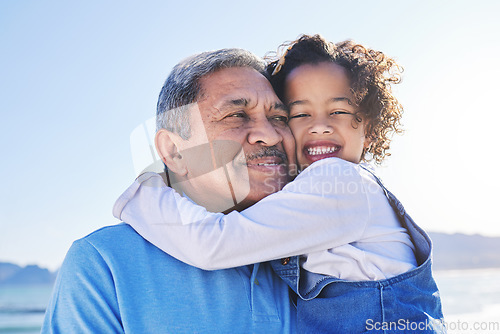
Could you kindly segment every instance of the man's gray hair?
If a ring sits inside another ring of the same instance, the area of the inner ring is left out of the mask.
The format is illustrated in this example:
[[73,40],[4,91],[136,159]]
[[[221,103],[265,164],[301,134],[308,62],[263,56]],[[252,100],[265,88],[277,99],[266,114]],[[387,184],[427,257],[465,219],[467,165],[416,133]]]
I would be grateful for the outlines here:
[[248,51],[241,49],[232,48],[200,53],[187,58],[182,61],[175,66],[166,80],[160,93],[157,105],[156,124],[157,130],[164,128],[172,132],[176,133],[185,140],[190,138],[191,134],[189,114],[189,105],[197,101],[202,92],[202,88],[199,82],[201,78],[218,70],[227,68],[240,67],[247,67],[252,68],[267,77],[267,74],[265,70],[266,64],[262,59]]

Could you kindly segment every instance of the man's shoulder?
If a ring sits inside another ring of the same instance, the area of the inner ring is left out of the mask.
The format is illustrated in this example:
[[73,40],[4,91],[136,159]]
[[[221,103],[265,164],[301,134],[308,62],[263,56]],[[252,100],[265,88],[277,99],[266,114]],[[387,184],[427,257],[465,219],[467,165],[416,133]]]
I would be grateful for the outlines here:
[[86,241],[114,238],[116,239],[117,235],[123,236],[131,238],[140,237],[134,229],[129,225],[125,223],[119,223],[115,225],[104,226],[98,229],[81,238],[80,240],[88,240]]
[[[66,255],[65,262],[63,266],[78,271],[108,271],[121,280],[135,272],[147,272],[153,270],[159,274],[163,274],[167,271],[174,273],[179,270],[184,270],[190,266],[181,262],[158,248],[146,240],[140,235],[128,224],[122,223],[120,224],[103,227],[74,242]],[[102,277],[107,274],[101,273]],[[94,274],[88,273],[91,277]]]
[[120,224],[106,226],[102,227],[79,239],[74,242],[77,243],[89,243],[93,245],[115,245],[121,242],[143,242],[144,240],[130,225],[123,223],[118,223]]
[[137,256],[144,254],[150,256],[157,253],[163,253],[159,249],[148,242],[129,225],[124,223],[102,227],[75,241],[71,247],[70,252],[82,254],[95,253],[101,257],[105,258],[114,257],[112,258],[128,256],[133,252]]

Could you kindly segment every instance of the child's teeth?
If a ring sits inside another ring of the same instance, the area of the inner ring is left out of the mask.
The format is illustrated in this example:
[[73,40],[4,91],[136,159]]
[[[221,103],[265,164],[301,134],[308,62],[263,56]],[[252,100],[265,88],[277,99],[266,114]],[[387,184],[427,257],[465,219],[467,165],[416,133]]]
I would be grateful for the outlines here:
[[308,153],[311,155],[328,154],[332,153],[336,151],[336,147],[324,147],[318,148],[320,147],[316,147],[314,148],[308,148]]

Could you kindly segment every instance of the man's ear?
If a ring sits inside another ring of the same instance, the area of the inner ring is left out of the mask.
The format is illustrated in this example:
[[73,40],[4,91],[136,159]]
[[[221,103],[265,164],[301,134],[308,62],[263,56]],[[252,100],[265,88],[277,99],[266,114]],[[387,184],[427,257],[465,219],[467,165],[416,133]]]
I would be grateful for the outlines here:
[[172,132],[165,129],[161,129],[156,133],[155,140],[155,145],[158,153],[161,159],[168,169],[179,176],[183,176],[187,174],[187,168],[184,161],[179,153],[179,145],[183,140],[180,136]]

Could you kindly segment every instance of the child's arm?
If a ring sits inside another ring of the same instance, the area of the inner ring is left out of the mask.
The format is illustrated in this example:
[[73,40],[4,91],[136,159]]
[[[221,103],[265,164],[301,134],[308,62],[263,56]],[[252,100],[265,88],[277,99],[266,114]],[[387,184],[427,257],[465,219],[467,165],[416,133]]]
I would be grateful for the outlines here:
[[219,213],[212,213],[190,201],[165,185],[159,174],[149,173],[142,176],[122,195],[115,205],[114,212],[115,216],[129,224],[146,239],[167,253],[188,264],[207,270],[223,269],[285,257],[329,249],[358,240],[363,233],[369,214],[369,205],[361,177],[352,164],[339,159],[327,159],[316,163],[302,173],[282,190],[263,199],[251,207],[241,212],[234,211],[226,215]]

